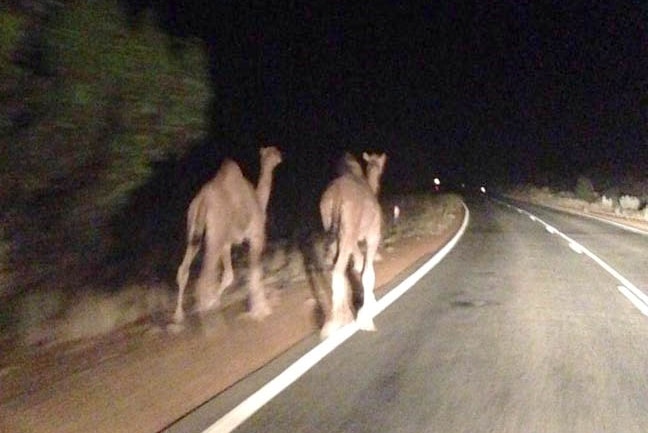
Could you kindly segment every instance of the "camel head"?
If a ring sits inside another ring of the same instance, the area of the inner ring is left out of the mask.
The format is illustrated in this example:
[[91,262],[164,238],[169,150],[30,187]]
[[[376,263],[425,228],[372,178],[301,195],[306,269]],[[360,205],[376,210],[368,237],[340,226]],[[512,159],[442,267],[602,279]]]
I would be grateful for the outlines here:
[[379,186],[380,178],[384,170],[386,162],[386,154],[369,154],[366,152],[363,153],[363,158],[366,163],[366,177],[369,184],[374,193],[377,194],[379,190]]
[[267,170],[271,171],[278,165],[282,162],[282,157],[281,153],[277,147],[273,146],[267,147],[260,147],[260,154],[261,166]]
[[382,153],[383,154],[370,154],[364,151],[363,156],[364,161],[367,163],[367,169],[366,167],[367,174],[372,173],[376,173],[379,177],[383,173],[386,161],[386,154]]

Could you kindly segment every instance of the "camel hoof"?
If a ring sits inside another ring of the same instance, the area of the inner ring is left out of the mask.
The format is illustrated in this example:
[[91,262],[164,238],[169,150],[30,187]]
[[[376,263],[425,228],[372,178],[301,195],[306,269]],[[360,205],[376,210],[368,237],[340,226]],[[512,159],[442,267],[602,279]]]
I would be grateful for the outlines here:
[[376,327],[372,319],[363,319],[365,320],[358,321],[358,327],[360,330],[367,331],[371,332],[376,331]]
[[221,304],[220,299],[215,297],[215,298],[208,299],[206,302],[202,302],[197,309],[198,312],[204,312],[220,308]]
[[344,324],[338,321],[328,321],[323,327],[320,332],[320,338],[323,340],[329,337],[335,333],[338,330],[344,326]]
[[185,329],[184,325],[178,322],[174,323],[172,323],[168,325],[167,324],[166,330],[171,334],[175,335],[179,334]]
[[374,323],[373,318],[369,313],[365,312],[361,309],[358,314],[357,320],[358,328],[364,331],[376,331],[376,327]]

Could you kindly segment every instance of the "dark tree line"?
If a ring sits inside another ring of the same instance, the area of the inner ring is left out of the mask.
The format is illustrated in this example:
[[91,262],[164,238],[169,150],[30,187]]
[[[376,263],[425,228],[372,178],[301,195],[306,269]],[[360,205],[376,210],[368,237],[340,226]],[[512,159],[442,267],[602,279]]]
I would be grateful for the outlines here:
[[146,206],[156,206],[165,187],[171,189],[171,181],[160,176],[193,176],[179,171],[173,162],[183,158],[205,138],[210,95],[206,47],[200,39],[168,32],[155,8],[129,9],[116,0],[92,1],[4,1],[0,11],[0,205],[0,295],[10,295],[31,286],[80,284],[107,274],[104,264],[123,260],[142,235],[135,230],[144,224],[124,213],[131,212],[146,216]]

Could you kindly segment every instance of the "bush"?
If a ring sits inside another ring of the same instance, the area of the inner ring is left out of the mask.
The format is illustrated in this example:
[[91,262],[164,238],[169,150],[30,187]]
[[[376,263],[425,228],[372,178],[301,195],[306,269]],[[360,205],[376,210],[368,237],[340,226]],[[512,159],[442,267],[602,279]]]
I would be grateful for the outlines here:
[[28,8],[0,10],[0,168],[0,221],[10,250],[8,267],[23,286],[61,281],[67,285],[67,278],[78,284],[83,276],[96,280],[92,265],[103,267],[105,259],[116,247],[109,225],[115,215],[120,215],[137,189],[148,183],[156,163],[184,156],[197,141],[205,137],[209,96],[208,64],[204,43],[194,38],[173,38],[158,29],[158,18],[148,10],[132,24],[124,14],[118,0],[95,2],[71,0],[64,2],[46,2],[44,18],[27,27],[22,22],[31,22],[33,11]]
[[613,198],[609,198],[607,195],[603,195],[601,198],[601,203],[602,207],[606,209],[610,209],[610,210],[614,208],[614,200]]
[[641,203],[639,198],[632,196],[628,195],[624,195],[620,197],[619,202],[621,209],[624,210],[636,211],[640,209]]
[[587,202],[594,202],[598,197],[598,195],[594,189],[593,185],[589,178],[583,176],[579,176],[576,184],[575,191],[576,197]]

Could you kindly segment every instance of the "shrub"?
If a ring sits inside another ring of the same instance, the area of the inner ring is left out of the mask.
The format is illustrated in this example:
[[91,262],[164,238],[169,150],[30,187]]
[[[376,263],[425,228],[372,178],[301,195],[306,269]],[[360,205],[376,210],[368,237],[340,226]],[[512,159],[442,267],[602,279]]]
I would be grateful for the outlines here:
[[592,202],[596,200],[598,196],[596,192],[590,179],[584,176],[579,176],[576,184],[575,191],[576,197],[580,199],[588,202]]
[[604,209],[610,209],[610,210],[614,208],[614,200],[611,198],[609,198],[605,195],[604,194],[601,198],[601,204]]
[[110,225],[115,217],[123,214],[137,191],[150,181],[158,164],[184,156],[206,132],[209,85],[207,54],[203,41],[169,36],[159,28],[159,19],[153,12],[145,11],[133,22],[125,15],[119,0],[91,1],[70,0],[63,2],[19,2],[27,4],[47,4],[44,22],[26,28],[22,23],[30,20],[29,9],[0,7],[0,165],[0,222],[12,251],[8,268],[23,288],[33,284],[82,284],[83,277],[95,282],[97,273],[92,266],[105,270],[105,262],[119,246]]
[[635,211],[639,210],[641,203],[639,198],[633,196],[627,195],[622,195],[619,200],[619,203],[622,210],[628,210]]

